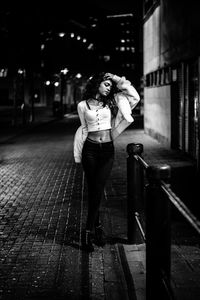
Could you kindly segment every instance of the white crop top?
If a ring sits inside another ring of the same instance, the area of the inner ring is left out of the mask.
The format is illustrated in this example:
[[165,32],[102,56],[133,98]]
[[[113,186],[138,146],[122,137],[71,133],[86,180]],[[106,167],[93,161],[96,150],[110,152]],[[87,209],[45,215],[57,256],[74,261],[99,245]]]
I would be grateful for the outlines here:
[[83,130],[89,132],[111,129],[111,111],[109,107],[107,105],[98,109],[90,109],[88,105],[85,100],[78,103],[78,107],[77,107],[80,120],[83,127]]
[[114,75],[113,81],[115,78],[117,82],[117,86],[120,91],[119,93],[115,94],[115,100],[117,105],[119,109],[117,114],[112,121],[112,129],[111,126],[111,110],[107,107],[96,110],[90,110],[87,106],[86,101],[79,102],[77,108],[81,124],[77,130],[75,134],[74,143],[74,154],[75,162],[79,163],[81,162],[83,145],[86,139],[88,134],[88,130],[91,131],[107,129],[111,128],[113,140],[127,128],[130,124],[123,116],[122,112],[120,108],[119,101],[123,98],[128,100],[131,110],[136,106],[140,99],[140,97],[136,90],[131,84],[125,77],[119,77]]

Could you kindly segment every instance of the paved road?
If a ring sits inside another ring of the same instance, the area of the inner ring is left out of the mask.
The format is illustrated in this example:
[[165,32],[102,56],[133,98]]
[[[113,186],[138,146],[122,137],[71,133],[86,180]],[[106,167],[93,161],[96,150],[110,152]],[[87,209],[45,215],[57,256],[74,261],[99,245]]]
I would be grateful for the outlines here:
[[[76,165],[73,160],[72,146],[74,130],[78,125],[77,121],[72,117],[58,122],[54,122],[32,129],[29,133],[13,138],[0,146],[0,169],[1,181],[0,208],[0,300],[23,299],[104,299],[128,299],[128,293],[134,292],[127,289],[126,282],[120,261],[120,255],[116,242],[126,237],[126,225],[124,221],[125,210],[121,196],[115,194],[115,185],[119,184],[117,177],[120,171],[119,166],[115,166],[115,175],[109,189],[113,191],[112,196],[106,195],[102,208],[104,224],[108,237],[108,243],[103,249],[95,247],[95,252],[89,255],[81,250],[80,243],[80,232],[85,221],[86,211],[86,200],[84,195],[87,193],[84,180],[84,176],[80,165]],[[127,194],[121,189],[123,197]]]

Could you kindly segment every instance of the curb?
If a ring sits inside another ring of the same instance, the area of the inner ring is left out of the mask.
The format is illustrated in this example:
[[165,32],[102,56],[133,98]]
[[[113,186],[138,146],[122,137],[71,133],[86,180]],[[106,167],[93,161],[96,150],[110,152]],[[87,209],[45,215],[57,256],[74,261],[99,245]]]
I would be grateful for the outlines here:
[[145,252],[146,254],[145,248],[145,244],[141,244],[135,245],[137,244],[130,245],[122,244],[118,244],[118,252],[123,270],[127,286],[129,298],[135,300],[145,300],[146,298],[146,271]]

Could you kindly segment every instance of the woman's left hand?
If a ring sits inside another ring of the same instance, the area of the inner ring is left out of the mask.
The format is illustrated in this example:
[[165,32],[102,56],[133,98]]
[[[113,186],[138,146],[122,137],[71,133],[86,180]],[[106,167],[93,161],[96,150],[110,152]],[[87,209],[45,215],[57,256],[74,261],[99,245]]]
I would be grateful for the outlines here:
[[105,76],[106,79],[110,79],[111,80],[117,84],[118,84],[118,83],[120,80],[122,78],[117,75],[110,73],[106,73]]

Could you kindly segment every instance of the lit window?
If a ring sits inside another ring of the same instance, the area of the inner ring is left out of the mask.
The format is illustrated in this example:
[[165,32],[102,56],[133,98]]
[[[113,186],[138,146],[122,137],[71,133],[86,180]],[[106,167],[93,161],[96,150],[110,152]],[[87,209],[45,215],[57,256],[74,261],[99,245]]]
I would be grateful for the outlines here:
[[0,77],[7,77],[7,75],[8,69],[0,69]]
[[104,61],[106,62],[110,60],[110,55],[104,55]]

